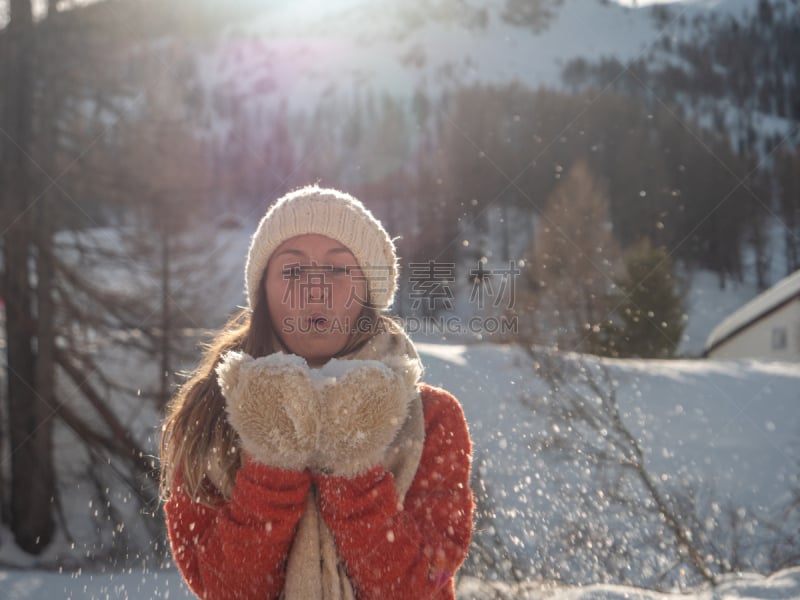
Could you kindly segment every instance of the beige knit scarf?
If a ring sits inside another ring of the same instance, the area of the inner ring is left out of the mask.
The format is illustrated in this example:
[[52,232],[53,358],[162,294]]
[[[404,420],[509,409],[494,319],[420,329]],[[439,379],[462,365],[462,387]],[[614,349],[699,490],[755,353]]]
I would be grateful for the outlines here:
[[[312,487],[307,498],[306,510],[299,523],[296,535],[288,557],[285,588],[281,597],[285,600],[352,600],[356,596],[339,556],[333,535],[321,517],[317,504],[316,490]],[[385,454],[383,465],[393,476],[401,503],[412,482],[418,467],[424,440],[424,423],[421,399],[416,382],[409,382],[409,404],[408,417]],[[401,370],[405,373],[421,371],[418,354],[412,342],[402,330],[382,331],[357,350],[339,359],[357,361],[380,361],[396,371]],[[337,393],[335,388],[326,393]],[[407,377],[398,379],[408,381]]]

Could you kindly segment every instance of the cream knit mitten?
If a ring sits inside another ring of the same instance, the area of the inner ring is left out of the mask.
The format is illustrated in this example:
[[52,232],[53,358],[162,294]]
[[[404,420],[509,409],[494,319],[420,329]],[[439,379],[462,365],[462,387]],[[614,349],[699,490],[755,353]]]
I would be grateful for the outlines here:
[[298,356],[278,353],[256,358],[237,351],[230,351],[223,356],[216,370],[220,387],[225,398],[229,422],[239,435],[242,448],[258,462],[285,469],[302,470],[310,465],[319,434],[319,395],[309,376],[309,370],[305,360]]
[[320,431],[316,460],[317,468],[324,472],[350,477],[360,474],[382,461],[384,454],[407,418],[409,402],[413,398],[403,380],[403,375],[396,372],[383,363],[375,360],[343,361],[333,360],[323,368],[323,373],[334,376],[322,380],[321,414]]

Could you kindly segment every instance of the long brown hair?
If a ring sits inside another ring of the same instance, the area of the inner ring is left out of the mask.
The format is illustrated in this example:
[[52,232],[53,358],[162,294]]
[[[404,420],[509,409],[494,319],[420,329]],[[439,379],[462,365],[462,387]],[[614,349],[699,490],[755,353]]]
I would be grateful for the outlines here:
[[[242,459],[236,433],[227,421],[225,410],[225,399],[218,385],[215,370],[223,354],[230,350],[240,350],[256,358],[284,349],[270,320],[262,274],[260,289],[254,309],[242,308],[232,315],[223,327],[209,342],[201,344],[203,351],[201,361],[170,402],[162,428],[160,455],[161,464],[160,487],[162,497],[167,499],[177,474],[181,474],[183,491],[196,501],[211,506],[219,502],[220,497],[229,498]],[[370,305],[365,305],[347,343],[337,356],[348,354],[363,344],[382,327],[392,330],[400,326],[391,317],[381,314]]]

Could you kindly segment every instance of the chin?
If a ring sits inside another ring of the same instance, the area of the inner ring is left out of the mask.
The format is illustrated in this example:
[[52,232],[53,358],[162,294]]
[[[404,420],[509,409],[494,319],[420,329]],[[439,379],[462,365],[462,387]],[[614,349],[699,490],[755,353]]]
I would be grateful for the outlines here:
[[330,344],[318,345],[312,350],[308,350],[304,351],[300,350],[292,350],[292,352],[304,358],[309,364],[314,363],[324,363],[340,351],[344,347],[344,343],[338,343],[334,344]]

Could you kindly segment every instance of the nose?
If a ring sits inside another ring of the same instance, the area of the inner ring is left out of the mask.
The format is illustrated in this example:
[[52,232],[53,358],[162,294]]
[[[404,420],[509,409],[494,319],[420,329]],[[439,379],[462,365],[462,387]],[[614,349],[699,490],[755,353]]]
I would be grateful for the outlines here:
[[310,278],[308,285],[308,296],[310,300],[322,300],[325,295],[324,285],[322,281],[315,281]]
[[329,294],[327,289],[330,284],[326,279],[324,270],[320,269],[311,269],[307,274],[305,283],[306,291],[306,296],[309,303],[322,303]]

